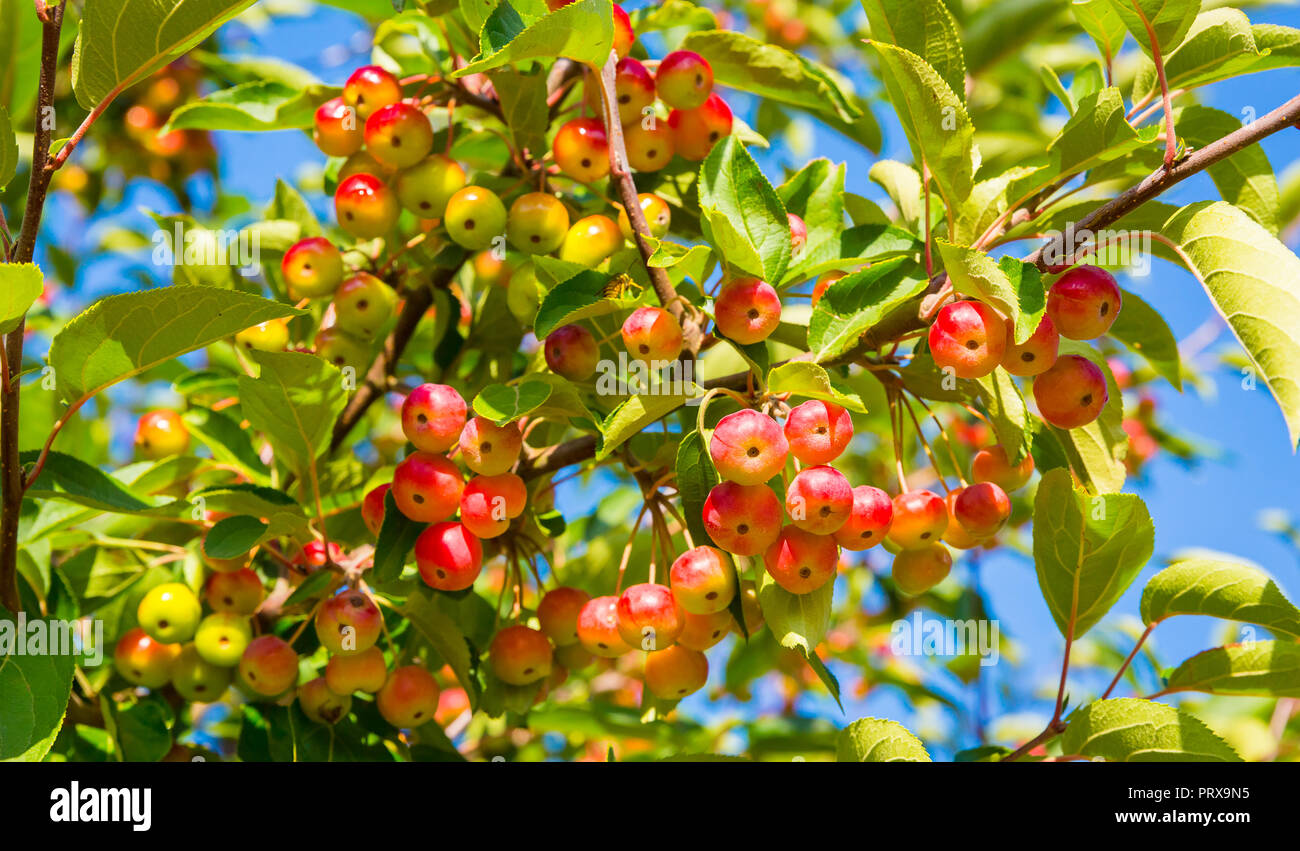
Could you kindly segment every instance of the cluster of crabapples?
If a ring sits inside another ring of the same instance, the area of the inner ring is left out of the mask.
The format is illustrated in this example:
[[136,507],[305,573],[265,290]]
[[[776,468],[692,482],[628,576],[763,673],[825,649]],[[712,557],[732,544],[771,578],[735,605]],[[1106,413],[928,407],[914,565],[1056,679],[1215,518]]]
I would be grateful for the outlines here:
[[964,379],[981,378],[1000,366],[1013,375],[1033,378],[1032,392],[1040,415],[1047,423],[1062,429],[1078,428],[1095,421],[1109,400],[1106,378],[1101,366],[1081,354],[1059,354],[1060,339],[1091,340],[1108,333],[1122,306],[1121,292],[1110,272],[1094,266],[1082,265],[1067,270],[1049,289],[1045,314],[1034,332],[1022,344],[1015,343],[1012,323],[986,303],[969,300],[952,301],[939,311],[928,333],[929,346],[936,365]]

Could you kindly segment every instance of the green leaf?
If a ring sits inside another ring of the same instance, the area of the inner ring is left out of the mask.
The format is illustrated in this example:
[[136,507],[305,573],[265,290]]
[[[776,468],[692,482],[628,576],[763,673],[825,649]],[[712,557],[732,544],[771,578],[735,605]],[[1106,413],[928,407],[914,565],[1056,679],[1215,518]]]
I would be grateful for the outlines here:
[[318,220],[310,205],[300,192],[278,177],[274,197],[265,214],[267,220],[281,220],[295,222],[299,227],[299,236],[303,238],[321,235],[322,231]]
[[217,287],[195,286],[173,286],[109,296],[101,299],[63,326],[51,343],[48,362],[54,369],[60,397],[69,402],[90,396],[115,383],[254,325],[271,320],[299,315],[305,312],[261,297]]
[[603,295],[610,276],[587,270],[558,283],[543,296],[534,322],[534,330],[537,338],[542,340],[556,329],[564,325],[636,307],[641,303],[642,298],[623,296],[608,299]]
[[1063,22],[1061,0],[999,0],[999,2],[985,4],[962,19],[963,50],[969,75],[976,76],[1009,58],[1016,59],[1035,49],[1038,44],[1050,38]]
[[1070,9],[1077,22],[1092,39],[1108,65],[1117,57],[1125,39],[1127,32],[1124,22],[1112,7],[1109,0],[1071,0]]
[[852,411],[865,414],[867,410],[860,397],[856,394],[836,389],[832,384],[829,374],[825,368],[819,365],[805,361],[791,361],[773,368],[768,372],[767,383],[769,393],[790,393],[799,396],[831,402]]
[[258,378],[240,375],[239,392],[244,416],[253,428],[264,433],[271,444],[279,461],[305,479],[328,444],[334,424],[347,401],[342,375],[335,366],[312,354],[289,352],[252,352],[248,355],[261,367]]
[[682,500],[682,511],[693,540],[697,546],[714,544],[703,523],[703,505],[711,488],[718,483],[718,477],[709,457],[704,439],[698,431],[693,430],[682,438],[678,446],[675,468],[676,474],[675,483]]
[[[674,382],[670,384],[659,384],[652,387],[653,392],[640,394],[630,397],[620,404],[608,415],[600,426],[602,437],[601,444],[596,454],[596,460],[604,460],[617,448],[650,425],[686,404],[688,400],[700,395],[699,388],[690,382]],[[684,394],[678,392],[682,387],[677,387],[679,383],[689,392]]]
[[807,239],[800,255],[792,258],[782,283],[789,283],[808,277],[804,270],[828,262],[839,261],[840,237],[844,230],[845,199],[844,194],[845,167],[843,163],[836,165],[823,158],[811,161],[777,188],[777,192],[787,212],[803,218],[807,231]]
[[547,149],[546,132],[550,121],[545,75],[539,72],[523,73],[510,69],[499,69],[489,75],[499,99],[503,116],[517,149],[543,153]]
[[4,106],[0,104],[0,190],[4,189],[15,175],[19,159],[19,154],[16,137],[8,111]]
[[1177,389],[1182,390],[1181,362],[1176,340],[1164,318],[1137,295],[1129,291],[1122,291],[1122,307],[1108,333],[1127,347],[1144,358],[1156,372]]
[[701,167],[698,185],[705,235],[725,262],[743,272],[770,282],[780,282],[790,262],[791,238],[787,213],[780,198],[743,145],[732,135],[713,148]]
[[[1249,72],[1270,50],[1261,50],[1249,19],[1241,10],[1233,8],[1219,8],[1206,11],[1196,17],[1183,43],[1175,50],[1164,57],[1167,83],[1170,90],[1190,89]],[[1153,99],[1159,94],[1158,76],[1154,62],[1144,57],[1133,82],[1134,100]]]
[[1187,34],[1200,9],[1201,0],[1109,0],[1112,9],[1148,56],[1152,54],[1152,45],[1148,27],[1154,33],[1157,44],[1162,54],[1168,56],[1180,45]]
[[171,749],[174,744],[171,729],[175,719],[173,711],[157,693],[131,703],[119,703],[101,695],[101,704],[106,710],[105,719],[119,749],[123,761],[138,762],[159,762]]
[[408,519],[397,507],[391,490],[384,495],[385,508],[382,525],[376,542],[372,571],[374,583],[381,584],[397,580],[400,576],[417,539],[426,525]]
[[417,592],[408,597],[401,611],[410,621],[412,626],[426,639],[446,664],[450,665],[462,687],[469,697],[471,709],[477,709],[479,704],[478,681],[473,672],[476,663],[468,640],[455,621],[441,610],[437,602],[424,592]]
[[1007,256],[995,262],[986,254],[977,250],[954,245],[936,238],[935,243],[943,259],[945,268],[956,292],[990,303],[1013,321],[1015,343],[1024,343],[1037,329],[1046,308],[1046,293],[1037,267]]
[[[1245,212],[1272,234],[1278,233],[1281,200],[1277,182],[1267,156],[1259,145],[1251,145],[1210,166],[1206,170],[1218,189],[1222,199]],[[1231,114],[1208,107],[1192,105],[1176,111],[1175,119],[1178,135],[1192,148],[1201,148],[1241,128],[1242,122]]]
[[978,162],[973,126],[962,99],[924,59],[905,49],[872,41],[881,62],[888,93],[910,144],[916,164],[926,164],[947,209],[954,210],[969,196]]
[[337,574],[330,570],[321,569],[313,572],[304,579],[284,601],[281,608],[286,609],[325,594],[332,584]]
[[216,460],[239,467],[260,484],[269,484],[269,472],[254,449],[248,433],[239,427],[239,423],[222,413],[201,407],[193,407],[183,413],[182,418],[191,434],[208,446]]
[[[149,512],[163,504],[147,501],[136,495],[118,480],[74,456],[51,450],[40,473],[25,496],[30,498],[63,499],[102,511],[118,513],[136,513]],[[40,451],[32,450],[19,455],[23,466],[35,463]]]
[[809,323],[808,343],[816,361],[825,363],[839,357],[852,349],[863,335],[881,320],[886,313],[923,292],[928,283],[922,271],[915,263],[900,259],[875,264],[837,280],[826,290],[814,311]]
[[1029,453],[1031,441],[1031,417],[1026,403],[1013,379],[1005,369],[998,367],[990,374],[976,381],[978,388],[977,397],[987,413],[998,441],[1008,453],[1008,459],[1011,464],[1017,464]]
[[482,389],[473,402],[474,413],[490,420],[497,426],[502,426],[528,415],[548,401],[553,387],[545,381],[525,379],[514,385],[492,384]]
[[923,191],[920,174],[909,165],[893,160],[884,159],[873,163],[868,173],[869,179],[876,183],[887,193],[897,209],[900,221],[908,227],[918,232],[923,231],[924,205]]
[[338,87],[314,86],[305,89],[274,81],[265,80],[241,84],[228,89],[220,89],[202,98],[182,105],[172,113],[164,130],[184,129],[221,130],[248,132],[311,128],[315,110],[322,103],[339,94]]
[[834,582],[827,582],[819,588],[806,594],[794,594],[779,586],[768,572],[762,571],[757,582],[758,599],[768,628],[782,647],[802,652],[807,659],[815,654],[815,648],[822,642],[830,625]]
[[1277,634],[1300,637],[1300,610],[1292,604],[1269,576],[1254,565],[1210,557],[1194,556],[1175,561],[1148,581],[1141,598],[1141,618],[1150,627],[1174,615],[1205,615],[1260,625]]
[[956,23],[943,0],[861,0],[870,24],[873,40],[904,48],[927,62],[954,93],[965,101],[966,72],[965,61]]
[[1118,88],[1110,87],[1081,98],[1077,109],[1048,147],[1048,153],[1052,163],[1051,168],[1037,172],[1027,182],[1035,188],[1045,186],[1057,177],[1076,174],[1127,155],[1155,138],[1158,128],[1152,126],[1139,132],[1127,119],[1124,99]]
[[1240,762],[1241,758],[1232,748],[1201,721],[1187,712],[1168,705],[1135,698],[1097,700],[1082,707],[1071,715],[1062,739],[1062,752],[1122,762]]
[[532,21],[524,19],[508,1],[500,3],[485,19],[481,33],[480,53],[467,65],[455,71],[451,76],[458,78],[530,59],[546,60],[563,57],[602,68],[611,52],[614,33],[611,0],[577,0],[554,12]]
[[1188,266],[1205,287],[1218,311],[1224,316],[1254,367],[1274,393],[1286,421],[1292,447],[1300,440],[1300,259],[1246,214],[1224,202],[1202,202],[1179,209],[1160,230],[1177,243]]
[[[20,321],[43,291],[43,277],[39,268],[32,263],[2,263],[0,267],[0,334],[7,334],[15,329]],[[0,180],[0,188],[4,182]]]
[[1272,697],[1300,697],[1300,646],[1293,641],[1269,641],[1245,642],[1207,650],[1188,659],[1178,666],[1168,678],[1164,692],[1193,691],[1221,695]]
[[836,745],[836,762],[932,762],[921,740],[896,721],[867,717],[853,722],[838,734]]
[[269,529],[269,525],[256,517],[248,515],[237,515],[219,520],[207,533],[203,542],[204,554],[211,558],[229,559],[241,556],[260,543]]
[[[32,632],[19,633],[14,615],[0,606],[0,695],[4,696],[0,703],[0,760],[40,761],[48,751],[61,726],[71,690],[76,654],[72,652],[53,652],[50,643],[40,650],[32,642]],[[60,635],[57,621],[46,621],[43,633],[46,637]],[[38,619],[32,614],[27,619],[28,631]],[[24,653],[17,654],[16,642],[23,642]],[[104,648],[92,648],[103,653]]]
[[114,3],[88,3],[83,12],[71,66],[73,86],[79,105],[91,109],[137,82],[204,39],[222,24],[251,5],[254,0],[169,0],[165,2],[145,2],[141,0],[124,0]]
[[996,220],[1007,212],[1013,202],[1019,200],[1019,196],[1009,198],[1009,191],[1014,187],[1026,185],[1032,182],[1027,178],[1043,168],[1015,167],[996,176],[979,182],[973,188],[969,197],[963,201],[957,213],[952,243],[959,245],[970,245],[976,242]]
[[1061,634],[1077,640],[1102,618],[1130,585],[1152,554],[1154,542],[1154,526],[1144,503],[1136,495],[1115,493],[1092,496],[1072,486],[1070,474],[1061,468],[1044,472],[1034,501],[1033,552],[1040,588]]

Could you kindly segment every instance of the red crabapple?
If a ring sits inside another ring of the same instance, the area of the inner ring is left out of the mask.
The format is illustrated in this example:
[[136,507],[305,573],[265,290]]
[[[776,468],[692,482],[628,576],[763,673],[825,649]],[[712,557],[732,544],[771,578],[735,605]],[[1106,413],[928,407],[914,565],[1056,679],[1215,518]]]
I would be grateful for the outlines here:
[[696,692],[706,684],[708,675],[708,660],[702,652],[679,646],[668,648],[662,652],[648,654],[645,662],[644,677],[646,686],[655,697],[661,700],[677,700]]
[[664,308],[647,306],[635,309],[625,320],[621,329],[621,335],[626,349],[632,356],[649,364],[673,361],[679,356],[683,343],[683,332],[678,320]]
[[790,411],[784,427],[784,432],[791,454],[801,463],[807,465],[829,464],[841,455],[853,437],[853,424],[849,413],[840,406],[821,400],[810,400],[797,406]]
[[753,556],[763,552],[779,536],[782,519],[782,509],[776,494],[764,484],[752,485],[741,485],[734,482],[722,482],[711,489],[702,508],[703,522],[710,537],[721,548],[735,555]]
[[1090,340],[1104,335],[1116,319],[1122,306],[1122,297],[1114,277],[1107,271],[1096,266],[1085,265],[1072,268],[1054,283],[1048,293],[1047,311],[1060,335],[1072,340]]
[[587,592],[572,587],[560,586],[546,593],[537,607],[537,614],[542,631],[557,647],[579,643],[578,622],[580,614],[591,598]]
[[705,158],[717,142],[732,133],[733,117],[730,107],[716,94],[711,94],[701,107],[688,110],[674,109],[669,116],[668,123],[673,135],[675,150],[686,160],[698,162]]
[[590,183],[607,176],[610,168],[608,143],[603,122],[596,118],[576,118],[565,123],[556,133],[552,147],[554,161],[563,173],[582,183]]
[[763,341],[775,331],[780,322],[782,305],[778,294],[772,286],[756,278],[737,278],[725,284],[716,297],[714,307],[715,319],[719,333],[743,346]]
[[955,514],[955,503],[965,488],[952,489],[945,497],[944,500],[947,507],[949,520],[947,528],[941,539],[950,546],[958,549],[967,550],[983,545],[983,541],[971,535],[958,521]]
[[506,234],[511,244],[520,251],[530,254],[548,254],[560,247],[570,226],[569,214],[563,203],[553,195],[543,192],[531,192],[521,196],[512,203],[506,222]]
[[725,554],[717,548],[706,546],[697,546],[682,554],[675,560],[670,570],[670,585],[674,596],[688,614],[706,615],[725,610],[731,602],[736,592],[736,579],[734,570]]
[[407,665],[393,671],[376,696],[376,705],[382,717],[395,727],[403,728],[415,727],[431,719],[438,709],[439,687],[431,674],[420,665]]
[[629,57],[620,60],[616,67],[615,93],[618,109],[620,125],[639,124],[644,110],[654,103],[656,95],[655,79],[640,61]]
[[852,512],[854,500],[852,488],[847,478],[834,467],[819,465],[805,468],[795,475],[786,491],[786,510],[795,526],[817,535],[831,535],[845,524]]
[[329,688],[337,694],[348,695],[360,691],[373,694],[381,689],[387,678],[387,669],[383,654],[377,645],[354,655],[339,655],[331,656],[326,666],[324,677]]
[[406,457],[395,469],[392,490],[395,503],[404,516],[416,522],[431,523],[444,520],[453,515],[459,506],[464,484],[460,471],[452,462],[443,456],[421,451],[417,451]]
[[1009,462],[1009,458],[1004,447],[998,444],[979,450],[974,456],[971,466],[972,481],[977,482],[992,482],[1008,493],[1024,486],[1031,478],[1035,468],[1033,457],[1028,453],[1013,467]]
[[385,183],[375,176],[363,173],[354,175],[341,182],[335,191],[335,210],[339,226],[352,236],[362,239],[373,239],[385,235],[396,223],[401,211],[397,197]]
[[553,654],[551,646],[543,633],[523,625],[512,625],[499,630],[493,638],[489,648],[489,660],[493,671],[498,678],[509,685],[521,686],[533,683],[551,674]]
[[725,609],[709,614],[693,614],[686,611],[683,629],[677,640],[677,645],[702,652],[714,646],[724,639],[731,630],[734,619],[729,609]]
[[425,383],[410,392],[403,403],[401,411],[402,428],[407,439],[420,451],[436,453],[444,452],[456,444],[467,420],[467,406],[463,398],[455,388],[444,384]]
[[791,233],[791,254],[792,258],[797,258],[801,254],[807,243],[807,227],[805,221],[799,216],[792,213],[787,213],[788,220]]
[[962,527],[975,538],[987,538],[997,533],[1009,519],[1011,511],[1011,503],[1005,491],[997,485],[990,482],[979,482],[963,488],[959,496],[953,501],[953,514]]
[[522,435],[517,422],[511,422],[500,427],[485,418],[475,415],[466,424],[459,439],[461,454],[467,466],[480,475],[494,476],[508,472],[518,459],[522,448]]
[[558,251],[559,259],[591,268],[595,268],[612,255],[623,245],[623,237],[614,221],[603,215],[592,215],[580,219],[569,228]]
[[181,651],[181,645],[177,643],[168,644],[155,640],[139,627],[134,627],[122,635],[115,648],[114,661],[117,671],[132,684],[151,689],[159,689],[170,680],[174,663]]
[[177,412],[167,409],[158,409],[144,414],[138,422],[133,445],[141,455],[150,459],[159,459],[184,452],[189,444],[189,433],[180,416]]
[[765,483],[780,473],[785,465],[790,447],[781,428],[771,417],[753,409],[743,409],[720,419],[710,439],[709,451],[715,466],[723,479],[743,485],[757,485]]
[[1050,317],[1044,314],[1035,332],[1023,343],[1015,345],[1012,323],[1008,320],[1006,339],[1006,350],[999,364],[1011,374],[1026,377],[1038,375],[1050,368],[1057,361],[1059,346],[1059,335]]
[[351,655],[362,652],[374,646],[379,637],[383,621],[383,616],[377,605],[366,593],[356,590],[346,590],[323,602],[317,611],[314,624],[319,641],[330,653],[340,655]]
[[793,526],[787,526],[782,529],[778,538],[764,553],[764,563],[768,573],[782,588],[794,594],[807,594],[823,586],[834,577],[838,563],[839,551],[834,539],[827,535],[818,535]]
[[299,705],[305,715],[314,722],[333,725],[349,714],[351,707],[352,699],[350,695],[340,695],[334,692],[328,687],[325,678],[321,676],[305,684],[299,689],[298,696]]
[[942,498],[929,490],[914,490],[896,496],[893,501],[893,517],[888,539],[896,546],[905,550],[925,547],[940,540],[948,524],[948,511]]
[[670,53],[662,59],[657,69],[654,82],[659,98],[671,108],[686,110],[694,109],[704,104],[713,90],[713,73],[709,62],[696,52],[679,50]]
[[505,233],[508,219],[507,211],[501,199],[490,190],[476,186],[466,186],[454,194],[448,201],[443,216],[443,222],[452,240],[463,247],[476,251],[485,250],[493,246],[494,240]]
[[401,98],[401,90],[400,83],[394,75],[379,66],[367,65],[356,69],[345,82],[342,97],[347,104],[355,108],[359,117],[364,120],[377,110],[385,106],[398,102]]
[[460,523],[452,522],[440,522],[429,526],[417,538],[414,548],[417,565],[422,578],[429,586],[442,591],[458,591],[472,586],[482,567],[482,547],[479,540]]
[[653,172],[661,170],[669,164],[675,152],[674,136],[671,127],[658,120],[646,127],[639,120],[624,127],[625,144],[629,166],[641,172]]
[[375,487],[368,492],[363,499],[361,509],[363,521],[371,534],[377,537],[382,529],[385,510],[385,496],[391,488],[391,483],[384,483]]
[[619,634],[628,645],[649,651],[663,650],[673,645],[684,626],[684,611],[668,587],[652,583],[644,583],[628,587],[618,599],[617,608]]
[[398,173],[395,188],[399,202],[408,210],[423,219],[440,219],[444,216],[448,202],[453,195],[465,187],[467,180],[466,173],[459,163],[444,154],[434,154]]
[[264,696],[279,695],[294,685],[298,677],[298,657],[290,645],[279,637],[267,634],[253,639],[246,648],[239,662],[239,673],[245,684],[255,692]]
[[555,373],[572,381],[585,381],[595,373],[599,363],[599,348],[592,334],[583,326],[571,324],[560,327],[547,336],[544,345],[544,357],[549,368]]
[[312,540],[304,544],[293,559],[293,563],[312,571],[332,562],[337,563],[343,556],[342,550],[337,544],[330,542],[328,546],[321,540]]
[[243,615],[251,615],[260,605],[264,594],[261,580],[255,572],[247,567],[231,572],[214,572],[208,577],[204,587],[204,598],[213,612],[231,612]]
[[1108,401],[1108,391],[1103,371],[1088,358],[1078,355],[1063,355],[1053,367],[1035,378],[1033,384],[1033,395],[1041,416],[1050,424],[1062,429],[1071,429],[1083,426],[1097,419]]
[[579,614],[577,625],[580,644],[592,654],[605,658],[614,658],[634,649],[621,636],[618,625],[619,621],[617,609],[619,598],[614,596],[594,597],[585,604]]
[[940,310],[929,330],[928,341],[935,363],[942,369],[951,368],[959,378],[979,378],[991,373],[998,365],[1005,351],[1007,340],[1006,320],[991,307],[981,302],[971,301],[957,301],[947,305]]
[[318,148],[329,157],[347,157],[360,150],[365,140],[361,120],[351,106],[347,105],[340,96],[324,102],[315,112],[313,138]]
[[899,590],[908,595],[918,595],[933,588],[947,576],[951,568],[952,558],[947,549],[941,544],[935,543],[921,549],[903,550],[895,555],[892,567],[892,576]]
[[629,15],[617,4],[613,4],[614,31],[613,48],[616,54],[620,59],[627,56],[636,38],[635,32],[631,24]]
[[883,490],[869,485],[853,487],[853,507],[845,523],[832,534],[838,544],[845,549],[856,551],[866,550],[880,543],[888,533],[893,521],[893,501]]

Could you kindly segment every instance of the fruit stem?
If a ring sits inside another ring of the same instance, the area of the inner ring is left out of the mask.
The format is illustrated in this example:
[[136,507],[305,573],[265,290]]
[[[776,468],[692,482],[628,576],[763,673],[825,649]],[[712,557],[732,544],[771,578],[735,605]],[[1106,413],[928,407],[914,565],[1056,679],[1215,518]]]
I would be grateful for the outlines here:
[[644,502],[642,508],[633,525],[626,544],[620,561],[616,586],[616,595],[621,594],[622,585],[625,573],[633,548],[637,532],[649,508],[649,502]]
[[911,394],[926,412],[930,419],[939,427],[940,433],[944,439],[944,443],[960,484],[964,488],[968,484],[963,475],[961,466],[953,449],[951,440],[946,429],[930,407],[918,394]]
[[1107,699],[1120,680],[1140,649],[1143,645],[1157,624],[1153,623],[1148,625],[1135,644],[1132,650],[1128,655],[1118,670],[1101,698],[1102,700]]
[[[951,492],[941,471],[931,447],[921,427],[919,420],[910,404],[904,395],[899,393],[899,403],[906,411],[914,425],[919,442],[932,465],[940,483],[946,494]],[[960,478],[960,469],[956,472]]]
[[1141,19],[1147,32],[1159,83],[1166,128],[1166,149],[1164,159],[1164,169],[1168,172],[1173,166],[1177,156],[1177,146],[1172,109],[1171,97],[1158,38],[1151,23],[1136,0],[1130,0],[1131,4]]
[[902,439],[903,435],[902,422],[897,410],[897,390],[891,388],[888,397],[888,403],[893,440],[897,474],[899,482],[900,493],[908,493],[909,489],[906,480],[902,456]]
[[661,496],[656,496],[660,503],[671,514],[678,524],[681,530],[682,536],[690,549],[694,549],[695,545],[691,534],[689,528],[681,515],[668,499]]

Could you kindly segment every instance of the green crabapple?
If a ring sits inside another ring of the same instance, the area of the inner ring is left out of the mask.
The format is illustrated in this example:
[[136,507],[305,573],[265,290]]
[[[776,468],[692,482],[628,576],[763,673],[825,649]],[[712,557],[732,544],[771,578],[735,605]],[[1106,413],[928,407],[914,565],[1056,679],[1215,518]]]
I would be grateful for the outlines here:
[[370,343],[349,333],[338,326],[329,326],[318,330],[314,340],[315,352],[321,358],[341,370],[351,369],[358,373],[362,372],[369,362]]
[[[657,238],[661,238],[667,234],[671,224],[671,209],[666,201],[659,196],[652,193],[639,193],[638,198],[638,203],[651,235]],[[625,209],[620,208],[618,223],[623,236],[628,240],[635,241],[635,236],[630,221]]]
[[615,222],[606,216],[597,214],[580,219],[569,228],[559,249],[558,256],[560,260],[591,268],[595,268],[612,255],[623,245],[623,238]]
[[201,656],[193,644],[185,644],[173,665],[171,683],[174,689],[185,699],[192,702],[210,703],[219,700],[231,684],[232,674],[229,668],[210,663]]
[[342,256],[338,249],[325,237],[311,237],[297,242],[284,254],[281,265],[282,273],[291,294],[296,298],[313,298],[331,295],[342,281],[344,273]]
[[452,240],[463,247],[477,251],[492,248],[496,239],[505,233],[508,215],[505,206],[499,197],[490,190],[476,186],[466,186],[455,193],[447,202],[443,218],[443,222]]
[[242,330],[235,335],[235,344],[246,350],[269,351],[283,351],[289,343],[289,332],[287,324],[284,320],[270,320]]
[[450,198],[467,185],[466,173],[459,163],[444,154],[434,154],[401,171],[397,176],[395,187],[399,203],[413,214],[424,219],[441,219],[444,215]]
[[757,485],[765,483],[780,473],[785,465],[789,450],[788,442],[779,424],[769,416],[753,409],[743,409],[724,417],[719,421],[710,439],[709,452],[717,471],[723,479],[743,485]]
[[464,486],[462,475],[456,465],[443,456],[418,450],[407,457],[395,468],[392,489],[395,504],[404,516],[416,522],[431,523],[445,520],[453,515],[459,506]]
[[200,657],[207,663],[221,667],[231,667],[236,666],[253,635],[248,617],[230,612],[219,612],[208,615],[201,621],[195,633],[193,643]]
[[188,641],[194,634],[200,621],[202,612],[200,602],[192,590],[183,583],[163,583],[149,590],[141,599],[137,608],[137,620],[140,627],[153,639],[166,643],[178,643]]
[[506,234],[511,245],[523,252],[530,254],[548,254],[560,247],[570,226],[569,214],[563,203],[553,195],[543,192],[530,192],[521,196],[512,203],[506,223]]
[[756,278],[737,278],[725,284],[718,293],[714,305],[715,320],[719,332],[730,340],[743,345],[750,345],[767,339],[780,324],[782,304],[776,290],[769,284]]
[[732,482],[723,482],[711,488],[702,510],[704,527],[712,539],[719,547],[735,555],[752,556],[763,552],[776,540],[781,528],[782,516],[781,504],[774,492],[764,484],[742,485]]
[[372,339],[392,316],[397,297],[391,287],[379,278],[366,272],[357,272],[342,282],[336,291],[333,302],[337,327],[345,332],[364,339]]
[[418,536],[414,548],[417,566],[424,582],[431,587],[443,591],[457,591],[471,587],[481,571],[483,554],[480,541],[463,524],[455,522],[439,522],[431,525]]
[[777,539],[764,553],[764,564],[769,575],[784,589],[794,594],[806,594],[818,589],[834,578],[839,558],[839,551],[834,539],[828,535],[819,535],[804,530],[796,526],[783,527]]
[[650,651],[662,650],[673,645],[684,626],[684,611],[669,588],[655,583],[642,583],[628,587],[618,599],[617,608],[617,627],[619,634],[628,645]]
[[735,571],[726,555],[715,547],[701,545],[686,551],[675,560],[670,569],[670,586],[674,597],[688,614],[706,615],[725,610],[730,604],[736,593],[736,578]]
[[790,453],[801,463],[807,465],[829,464],[841,455],[853,437],[853,424],[849,413],[838,405],[820,400],[811,400],[794,407],[787,417],[784,430]]

